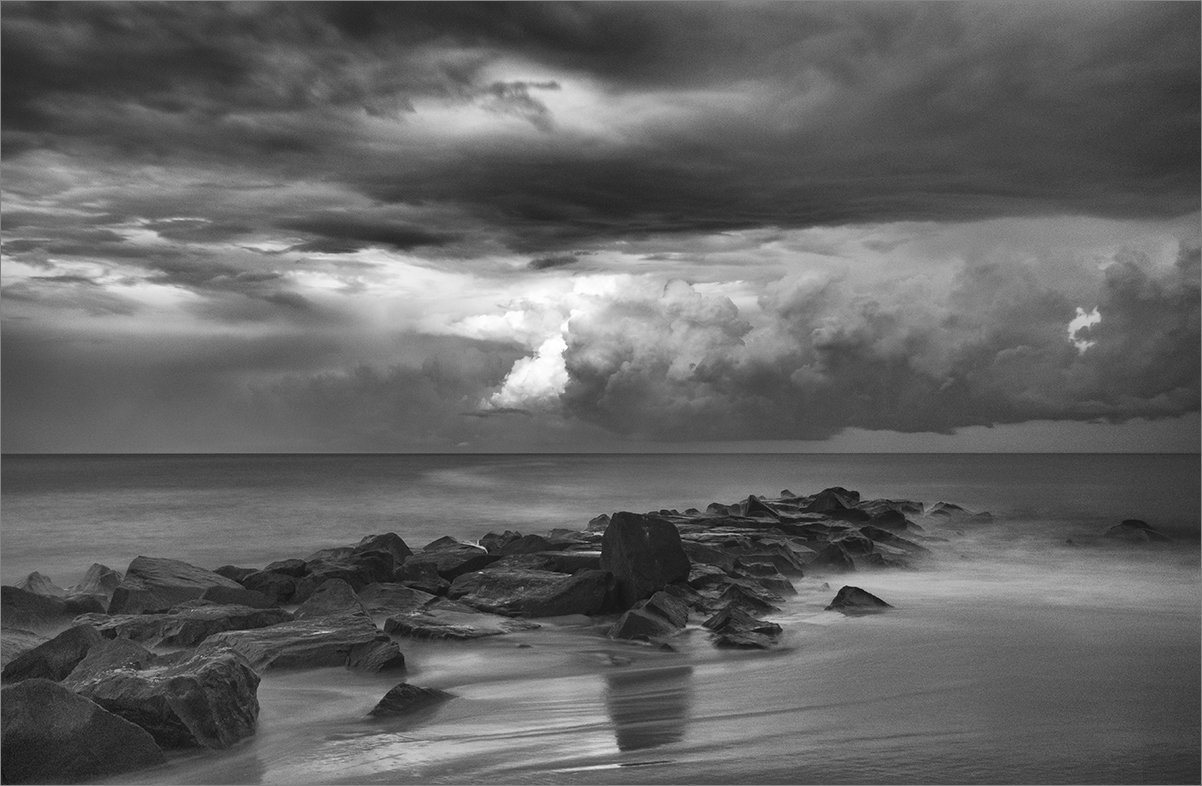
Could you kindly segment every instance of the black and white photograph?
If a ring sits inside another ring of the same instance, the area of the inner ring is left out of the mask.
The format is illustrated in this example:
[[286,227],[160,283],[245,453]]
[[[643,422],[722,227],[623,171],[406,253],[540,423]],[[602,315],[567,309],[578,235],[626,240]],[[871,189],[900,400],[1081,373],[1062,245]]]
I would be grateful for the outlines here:
[[154,2],[3,0],[0,4],[0,782],[15,784],[1195,784],[1202,782],[1202,6],[1195,0],[724,0],[468,2]]

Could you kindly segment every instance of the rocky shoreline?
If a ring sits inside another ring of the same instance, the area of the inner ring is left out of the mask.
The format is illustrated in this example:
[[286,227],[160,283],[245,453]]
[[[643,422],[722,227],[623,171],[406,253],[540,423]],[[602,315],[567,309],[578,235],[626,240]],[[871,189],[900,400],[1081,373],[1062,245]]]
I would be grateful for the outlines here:
[[[784,630],[770,618],[783,607],[797,577],[915,567],[945,540],[927,531],[934,522],[968,526],[990,522],[992,517],[945,503],[861,499],[857,492],[834,487],[811,495],[751,496],[735,504],[596,517],[582,530],[557,529],[542,534],[488,533],[473,544],[444,536],[414,551],[397,533],[370,535],[355,544],[275,561],[260,569],[224,565],[212,571],[173,559],[139,556],[123,574],[95,564],[80,584],[64,590],[36,572],[17,587],[3,586],[2,780],[6,783],[77,782],[161,764],[167,751],[229,748],[256,734],[259,675],[269,670],[335,667],[398,678],[369,715],[395,718],[454,698],[448,693],[406,683],[403,643],[410,639],[471,640],[538,628],[540,618],[580,617],[609,639],[670,650],[676,636],[699,625],[714,647],[767,650],[778,646]],[[855,586],[842,586],[827,608],[849,615],[884,611],[891,604]],[[1122,540],[1151,543],[1164,537],[1143,522],[1128,520],[1104,534]]]

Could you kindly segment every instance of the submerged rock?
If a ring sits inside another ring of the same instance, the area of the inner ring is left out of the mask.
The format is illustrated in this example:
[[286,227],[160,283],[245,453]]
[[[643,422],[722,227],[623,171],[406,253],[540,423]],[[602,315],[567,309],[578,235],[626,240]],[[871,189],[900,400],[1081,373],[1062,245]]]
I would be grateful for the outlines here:
[[846,614],[851,614],[881,611],[892,606],[878,597],[860,588],[852,586],[843,586],[826,609],[840,611]]
[[108,610],[110,614],[130,614],[164,612],[184,601],[200,598],[210,587],[223,587],[231,589],[241,589],[242,585],[216,573],[179,560],[164,558],[139,556],[131,562],[125,576],[114,591]]
[[7,783],[78,783],[165,763],[164,754],[146,731],[104,709],[95,703],[49,680],[31,679],[0,690],[0,743],[3,781]]
[[309,668],[337,666],[369,671],[387,671],[405,668],[404,659],[395,643],[364,614],[296,620],[254,630],[232,631],[211,635],[202,645],[201,652],[228,646],[243,654],[254,669]]
[[103,640],[101,634],[91,625],[79,625],[70,628],[51,639],[19,655],[4,667],[0,677],[5,683],[14,683],[29,679],[40,678],[59,681],[67,677],[86,656],[91,648]]
[[158,665],[154,662],[141,669],[118,668],[85,675],[69,684],[75,691],[113,713],[146,729],[160,746],[167,748],[201,747],[223,749],[255,733],[259,707],[257,699],[258,675],[241,655],[229,649],[207,651],[172,665]]
[[420,687],[402,682],[389,690],[368,714],[374,717],[391,717],[409,714],[416,710],[442,703],[454,697],[453,694],[437,689]]
[[1172,542],[1171,538],[1156,530],[1144,521],[1136,519],[1128,519],[1109,528],[1103,533],[1104,537],[1135,543],[1162,542]]
[[622,608],[628,608],[638,601],[648,597],[672,583],[688,581],[690,562],[675,526],[659,517],[622,512],[614,514],[604,533],[602,543],[601,568],[612,573],[616,579],[618,599]]

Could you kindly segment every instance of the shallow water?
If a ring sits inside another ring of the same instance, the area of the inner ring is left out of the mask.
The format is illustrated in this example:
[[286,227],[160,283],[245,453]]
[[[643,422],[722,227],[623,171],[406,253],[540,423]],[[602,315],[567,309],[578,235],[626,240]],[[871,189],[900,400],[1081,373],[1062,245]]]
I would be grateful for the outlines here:
[[[785,627],[785,647],[769,653],[714,650],[695,618],[673,653],[607,640],[604,621],[550,620],[540,629],[476,642],[400,642],[410,667],[405,681],[450,690],[456,699],[402,723],[369,720],[366,713],[399,678],[327,669],[264,674],[258,734],[227,752],[174,755],[168,766],[109,780],[120,783],[1199,783],[1202,607],[1197,530],[1198,457],[707,457],[403,457],[281,457],[259,464],[244,457],[116,460],[5,464],[3,556],[6,582],[38,567],[58,579],[96,558],[119,567],[135,552],[179,556],[203,565],[258,564],[392,528],[416,546],[447,532],[468,537],[506,528],[530,531],[582,523],[604,510],[697,506],[787,487],[802,493],[838,483],[873,496],[953,501],[1000,514],[994,524],[952,526],[923,521],[936,556],[917,568],[798,579],[799,595],[771,617]],[[1179,536],[1172,547],[1119,545],[1097,537],[1101,527],[1135,515]],[[896,606],[883,614],[853,618],[822,610],[842,583],[859,585]]]

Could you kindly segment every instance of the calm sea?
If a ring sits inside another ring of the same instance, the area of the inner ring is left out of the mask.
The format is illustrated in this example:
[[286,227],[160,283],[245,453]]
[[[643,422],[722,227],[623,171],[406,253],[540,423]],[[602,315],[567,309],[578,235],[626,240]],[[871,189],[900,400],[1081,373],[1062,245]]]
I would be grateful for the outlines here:
[[[416,548],[445,533],[473,539],[490,531],[580,527],[598,513],[695,507],[788,489],[801,495],[839,484],[868,496],[945,501],[995,513],[995,523],[956,526],[924,521],[935,556],[915,569],[807,576],[795,582],[799,594],[771,617],[784,626],[784,647],[770,653],[715,650],[696,619],[670,652],[607,640],[603,626],[578,620],[546,621],[541,629],[480,642],[400,642],[409,666],[405,681],[448,690],[458,698],[409,726],[367,721],[366,713],[398,678],[326,669],[265,674],[258,693],[261,709],[257,736],[226,752],[176,754],[165,767],[111,779],[111,783],[1193,783],[1202,781],[1202,585],[1199,567],[1199,456],[1193,455],[684,455],[368,456],[5,456],[1,468],[3,583],[15,583],[36,568],[65,586],[96,560],[121,570],[138,554],[177,557],[206,567],[233,564],[251,567],[392,530]],[[840,583],[855,583],[895,605],[887,614],[852,618],[823,610]],[[1138,517],[1177,538],[1170,547],[1118,545],[1097,536],[1106,526]]]

